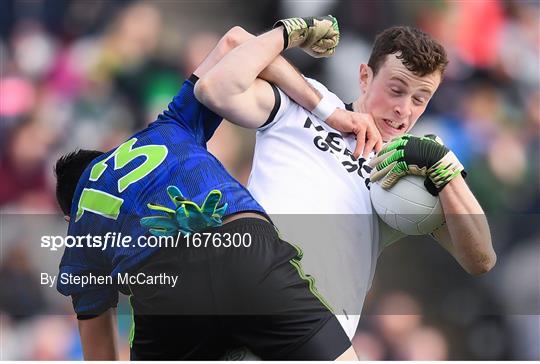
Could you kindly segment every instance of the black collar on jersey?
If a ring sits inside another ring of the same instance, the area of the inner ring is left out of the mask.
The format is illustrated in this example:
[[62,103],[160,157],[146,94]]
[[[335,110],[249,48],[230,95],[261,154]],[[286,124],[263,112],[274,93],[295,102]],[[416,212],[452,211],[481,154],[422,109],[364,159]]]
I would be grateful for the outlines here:
[[345,106],[346,110],[350,111],[354,111],[353,108],[353,104],[351,103],[347,103],[349,104],[345,104]]

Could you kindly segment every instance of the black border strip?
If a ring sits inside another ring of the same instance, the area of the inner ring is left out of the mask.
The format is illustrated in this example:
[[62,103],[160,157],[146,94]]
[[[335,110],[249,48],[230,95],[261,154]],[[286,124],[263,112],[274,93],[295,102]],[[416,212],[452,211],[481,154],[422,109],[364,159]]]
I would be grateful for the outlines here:
[[188,78],[188,81],[192,83],[193,84],[195,84],[199,79],[199,77],[194,74],[190,74],[192,75]]
[[271,123],[274,119],[280,107],[281,103],[281,98],[279,92],[277,88],[274,84],[270,83],[270,87],[271,86],[274,93],[275,101],[274,106],[268,118],[263,125],[260,126],[261,129]]

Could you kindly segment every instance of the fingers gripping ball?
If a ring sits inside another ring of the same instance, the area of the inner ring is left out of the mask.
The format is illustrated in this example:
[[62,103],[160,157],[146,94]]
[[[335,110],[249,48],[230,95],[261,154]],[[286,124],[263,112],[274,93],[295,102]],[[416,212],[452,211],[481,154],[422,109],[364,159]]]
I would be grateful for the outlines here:
[[154,211],[165,213],[165,215],[159,215],[143,217],[140,221],[141,225],[149,229],[150,233],[157,236],[169,236],[181,233],[185,235],[221,225],[223,217],[228,207],[227,202],[218,208],[222,195],[219,190],[213,190],[209,192],[201,206],[200,206],[184,197],[181,191],[175,186],[168,186],[167,193],[169,197],[174,204],[174,209],[169,208],[158,204],[148,203],[148,208]]
[[[434,186],[429,188],[426,186],[430,180],[422,176],[410,175],[406,175],[395,182],[393,186],[389,189],[384,189],[379,182],[372,183],[370,193],[372,203],[379,217],[387,224],[393,228],[407,235],[421,235],[430,234],[446,223],[440,200],[436,194],[428,191],[436,191]],[[434,135],[428,135],[424,136],[433,140],[441,145],[444,145],[441,139]]]
[[429,192],[436,195],[454,178],[461,173],[464,169],[462,165],[452,151],[442,144],[442,141],[433,135],[418,137],[406,134],[393,140],[379,152],[377,156],[369,164],[374,168],[370,177],[372,182],[381,181],[381,185],[384,189],[388,189],[395,185],[400,178],[406,175],[416,175],[425,177],[425,185]]
[[299,47],[312,56],[317,58],[330,56],[334,53],[339,41],[339,26],[336,18],[330,15],[329,16],[300,18],[299,17],[284,19],[280,20],[274,24],[274,28],[280,26],[284,26],[284,49]]

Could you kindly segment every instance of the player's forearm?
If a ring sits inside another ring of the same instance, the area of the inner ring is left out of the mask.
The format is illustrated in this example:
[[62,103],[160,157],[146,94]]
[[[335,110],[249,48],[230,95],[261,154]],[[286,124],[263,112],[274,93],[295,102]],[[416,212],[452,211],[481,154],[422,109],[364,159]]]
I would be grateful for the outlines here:
[[273,62],[260,73],[259,77],[269,82],[274,84],[278,87],[295,102],[307,110],[310,111],[314,109],[322,98],[321,94],[307,82],[307,81],[286,59],[279,55]]
[[[257,77],[274,84],[278,87],[294,101],[307,110],[313,110],[322,97],[318,91],[310,85],[302,75],[298,72],[296,68],[292,65],[282,56],[278,55]],[[239,27],[235,27],[228,33],[229,37],[229,47],[228,52],[242,44],[256,37],[254,35]]]
[[227,99],[243,93],[250,87],[261,72],[274,61],[283,49],[283,30],[279,27],[247,41],[235,48],[225,55],[225,57],[211,69],[197,82],[196,93],[207,103],[212,103],[212,100],[219,102],[226,102]]
[[488,271],[495,265],[496,259],[496,255],[493,249],[489,227],[485,214],[472,193],[461,176],[458,176],[445,186],[439,195],[444,211],[451,243],[445,246],[454,256],[463,267],[470,273],[476,275],[484,273]]
[[118,360],[117,336],[116,315],[116,310],[112,308],[97,317],[91,319],[79,321],[79,329],[83,351],[84,360]]

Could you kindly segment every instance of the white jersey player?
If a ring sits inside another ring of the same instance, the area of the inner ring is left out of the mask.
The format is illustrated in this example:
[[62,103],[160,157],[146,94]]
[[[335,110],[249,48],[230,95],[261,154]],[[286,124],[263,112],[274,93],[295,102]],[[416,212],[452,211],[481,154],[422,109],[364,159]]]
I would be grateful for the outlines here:
[[[306,53],[317,56],[329,56],[335,49],[311,42],[306,29],[317,26],[303,19],[295,18],[278,22],[276,29],[255,37],[236,26],[230,33],[230,50],[199,80],[195,87],[195,94],[198,100],[226,119],[242,126],[258,129],[257,142],[249,188],[256,199],[272,217],[283,235],[304,249],[303,264],[307,272],[315,275],[318,289],[336,306],[335,311],[349,336],[354,334],[365,295],[369,288],[380,249],[379,242],[391,241],[392,237],[384,237],[372,212],[367,186],[369,170],[365,163],[373,149],[378,152],[382,143],[402,136],[413,127],[440,83],[447,63],[445,50],[427,34],[410,27],[389,28],[377,37],[369,63],[360,65],[360,84],[361,94],[348,110],[341,100],[316,81],[307,81],[278,54],[292,45],[306,47]],[[384,148],[385,155],[377,155],[374,176],[383,179],[382,185],[388,188],[402,176],[408,174],[422,174],[439,196],[448,223],[433,234],[438,242],[451,253],[463,268],[471,274],[480,274],[490,270],[496,260],[486,219],[481,208],[459,173],[459,163],[449,150],[430,139],[407,136]],[[322,247],[303,235],[296,239],[294,234],[309,232],[327,244]],[[297,219],[306,219],[308,225]]]
[[[345,135],[329,126],[313,114],[300,106],[279,90],[279,108],[273,119],[258,130],[253,165],[248,185],[249,191],[271,216],[285,240],[298,244],[304,252],[302,263],[305,270],[315,278],[317,288],[333,308],[348,336],[352,339],[356,329],[365,296],[371,284],[379,251],[378,223],[371,206],[368,186],[370,169],[364,158],[357,159],[352,155],[357,143],[353,135]],[[318,82],[310,79],[310,84],[336,108],[346,109],[347,105]]]

